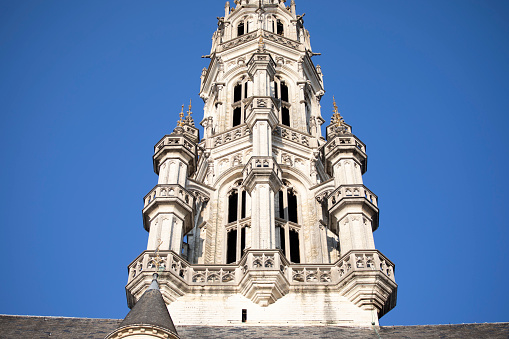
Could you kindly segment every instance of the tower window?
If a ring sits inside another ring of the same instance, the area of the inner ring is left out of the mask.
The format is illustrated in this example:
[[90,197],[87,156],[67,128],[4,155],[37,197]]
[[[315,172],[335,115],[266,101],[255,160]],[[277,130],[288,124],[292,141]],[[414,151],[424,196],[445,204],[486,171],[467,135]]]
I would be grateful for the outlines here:
[[281,122],[283,125],[290,126],[290,113],[288,108],[286,107],[282,107],[281,114]]
[[290,230],[289,234],[290,242],[290,261],[296,263],[300,263],[300,249],[299,236],[298,232],[294,230]]
[[241,107],[238,107],[234,109],[233,118],[233,127],[240,125],[242,122],[242,112]]
[[247,322],[247,309],[242,309],[242,322]]
[[238,126],[244,122],[244,117],[245,107],[243,107],[242,102],[248,95],[248,81],[244,79],[244,81],[236,85],[233,89],[233,101],[232,106],[233,108],[232,127]]
[[237,221],[238,201],[238,194],[236,190],[235,190],[230,193],[230,194],[228,198],[228,223],[232,222]]
[[281,100],[287,102],[289,102],[289,93],[288,88],[285,82],[281,82]]
[[241,210],[241,219],[245,218],[246,216],[246,191],[242,191],[241,197],[242,195]]
[[241,229],[241,246],[240,250],[241,254],[240,255],[242,256],[244,249],[245,251],[246,245],[246,229],[247,228],[243,227]]
[[288,211],[288,220],[292,222],[298,223],[297,210],[297,197],[294,193],[292,189],[287,191]]
[[243,20],[242,23],[241,21],[237,27],[237,36],[241,36],[245,34],[245,26]]
[[234,102],[237,102],[242,100],[242,86],[243,85],[239,84],[234,87]]
[[237,230],[232,230],[228,232],[227,243],[227,264],[235,263],[236,261],[237,238]]
[[286,258],[295,263],[300,263],[300,258],[299,225],[296,225],[298,221],[298,203],[297,196],[294,191],[286,181],[282,190],[278,192],[278,199],[276,200],[279,206],[279,218],[287,221],[280,220],[277,222],[279,230],[279,246]]
[[283,219],[285,218],[284,213],[284,198],[282,193],[281,191],[278,195],[279,205],[279,216],[282,220]]
[[286,256],[286,243],[285,239],[286,237],[285,232],[285,228],[283,227],[281,227],[279,228],[280,232],[280,247],[284,255]]
[[284,26],[282,22],[278,18],[277,23],[277,34],[280,35],[284,36]]
[[246,218],[247,212],[247,193],[242,186],[242,180],[237,181],[228,195],[228,209],[227,213],[228,227],[226,243],[226,263],[229,264],[239,261],[246,247],[246,227],[248,225],[240,220]]

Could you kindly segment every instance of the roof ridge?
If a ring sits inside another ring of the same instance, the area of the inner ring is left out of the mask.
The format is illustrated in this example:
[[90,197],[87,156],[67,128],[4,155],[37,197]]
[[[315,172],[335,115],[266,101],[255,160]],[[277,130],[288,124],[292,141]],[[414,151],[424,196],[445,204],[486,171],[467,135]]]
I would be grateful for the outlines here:
[[0,314],[0,317],[20,317],[41,318],[62,319],[79,319],[100,320],[109,320],[120,321],[123,319],[105,318],[99,318],[79,317],[75,317],[57,316],[53,316],[33,315],[16,315],[4,314]]

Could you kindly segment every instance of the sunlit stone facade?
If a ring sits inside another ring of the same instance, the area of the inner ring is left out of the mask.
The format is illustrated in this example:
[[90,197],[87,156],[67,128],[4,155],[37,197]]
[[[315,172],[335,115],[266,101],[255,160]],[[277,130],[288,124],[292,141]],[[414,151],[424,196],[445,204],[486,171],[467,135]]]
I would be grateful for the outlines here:
[[204,138],[200,140],[199,133],[191,116],[181,117],[178,127],[155,145],[154,170],[159,176],[158,184],[144,199],[144,227],[149,232],[147,250],[130,264],[126,290],[131,307],[150,285],[152,273],[158,269],[161,291],[176,325],[264,325],[336,325],[369,326],[395,306],[397,287],[394,276],[394,265],[374,247],[373,233],[378,227],[377,197],[362,184],[367,162],[366,147],[336,112],[324,138],[322,134],[321,98],[325,94],[321,67],[314,64],[309,32],[304,28],[303,16],[297,14],[294,0],[287,8],[285,0],[237,0],[234,5],[226,3],[224,17],[219,18],[213,38],[209,67],[202,70],[200,94],[205,103],[203,120]]

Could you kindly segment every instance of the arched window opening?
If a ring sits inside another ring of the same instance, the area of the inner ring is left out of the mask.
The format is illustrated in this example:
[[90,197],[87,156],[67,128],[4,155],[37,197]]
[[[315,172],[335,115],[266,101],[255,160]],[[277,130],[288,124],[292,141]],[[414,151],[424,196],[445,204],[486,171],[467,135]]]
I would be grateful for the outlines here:
[[287,102],[289,102],[289,92],[288,87],[285,82],[281,82],[281,100]]
[[298,199],[295,191],[289,184],[288,182],[284,181],[284,185],[281,191],[278,192],[277,200],[276,201],[279,219],[275,222],[277,226],[276,233],[279,239],[279,247],[287,259],[295,263],[300,263],[299,225],[297,225],[298,221]]
[[279,208],[279,216],[282,220],[283,219],[285,218],[284,213],[284,198],[283,193],[281,190],[278,194]]
[[241,36],[245,34],[245,25],[243,21],[242,21],[238,24],[237,29],[237,36]]
[[289,126],[290,128],[290,113],[288,108],[286,107],[282,107],[281,112],[281,123],[286,126]]
[[297,208],[297,197],[293,191],[294,190],[289,190],[287,191],[288,211],[288,220],[295,223],[298,223]]
[[245,111],[246,109],[243,104],[244,99],[246,99],[248,95],[248,81],[243,79],[241,82],[236,85],[233,89],[233,101],[232,105],[233,111],[232,127],[234,127],[244,123]]
[[285,228],[283,227],[279,227],[280,235],[280,248],[285,256],[286,256],[286,243],[285,239],[286,237],[285,232]]
[[242,191],[241,197],[242,195],[241,208],[241,219],[244,219],[246,216],[246,199],[247,199],[246,195],[246,191]]
[[241,241],[240,256],[242,257],[244,251],[246,247],[246,229],[247,228],[243,227],[241,229]]
[[228,223],[230,223],[238,220],[237,215],[238,217],[238,192],[235,190],[230,193],[230,194],[228,198]]
[[234,109],[233,118],[233,127],[240,125],[242,122],[242,112],[241,107],[238,107]]
[[234,87],[234,102],[238,102],[242,100],[242,84],[239,84]]
[[275,98],[279,98],[278,83],[276,82],[274,82],[274,96]]
[[246,247],[246,228],[250,225],[249,221],[244,220],[247,216],[247,200],[248,198],[247,193],[242,186],[242,180],[238,180],[234,185],[228,196],[228,206],[227,217],[228,223],[227,227],[226,250],[226,255],[225,255],[227,264],[233,263],[240,260]]
[[283,36],[284,36],[284,26],[282,22],[278,18],[277,23],[277,34]]
[[237,250],[237,230],[232,230],[228,232],[227,241],[227,259],[226,263],[228,264],[235,263],[237,259],[236,260]]
[[290,261],[294,263],[300,263],[300,251],[299,234],[297,231],[292,229],[289,233],[290,243]]

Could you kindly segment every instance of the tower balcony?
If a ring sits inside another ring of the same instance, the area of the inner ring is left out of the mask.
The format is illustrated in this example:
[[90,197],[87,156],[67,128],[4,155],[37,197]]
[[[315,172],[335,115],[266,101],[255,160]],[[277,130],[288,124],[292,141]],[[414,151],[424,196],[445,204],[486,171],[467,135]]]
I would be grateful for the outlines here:
[[351,134],[337,134],[328,141],[324,148],[324,155],[329,167],[337,161],[335,160],[346,154],[351,155],[357,159],[360,163],[362,168],[362,175],[367,171],[367,163],[366,146],[355,136]]
[[143,220],[144,226],[147,231],[149,231],[151,217],[159,212],[175,213],[184,220],[184,224],[185,228],[184,233],[188,232],[192,229],[193,223],[193,210],[195,197],[184,188],[182,186],[175,184],[173,185],[167,184],[157,185],[144,197]]
[[379,220],[378,197],[363,185],[357,184],[352,185],[342,185],[328,195],[327,201],[330,214],[348,205],[361,205],[362,211],[368,212],[369,215],[372,215],[373,225],[373,231],[378,228]]
[[247,109],[246,114],[246,122],[250,129],[252,130],[257,121],[267,121],[272,129],[277,125],[279,120],[277,111],[279,108],[280,103],[278,99],[270,96],[255,96],[248,98],[246,105]]
[[196,156],[196,146],[190,138],[183,134],[173,134],[164,136],[155,146],[154,149],[153,164],[155,173],[159,175],[159,171],[160,165],[168,158],[173,158],[182,159],[189,167],[188,172],[190,176],[195,170],[197,161]]
[[272,156],[254,156],[248,161],[243,170],[244,184],[250,193],[257,183],[269,183],[274,191],[278,191],[280,186],[282,185],[282,171],[279,165]]
[[397,289],[394,264],[377,250],[351,250],[333,264],[291,264],[279,250],[259,250],[247,249],[237,265],[192,265],[173,251],[145,251],[128,266],[129,277],[126,289],[129,307],[132,307],[150,285],[153,272],[159,272],[161,291],[167,303],[171,303],[181,296],[189,293],[199,295],[205,292],[227,295],[240,294],[264,307],[276,302],[280,298],[291,292],[309,292],[324,291],[339,293],[347,298],[354,304],[363,309],[377,309],[380,318],[396,305]]

